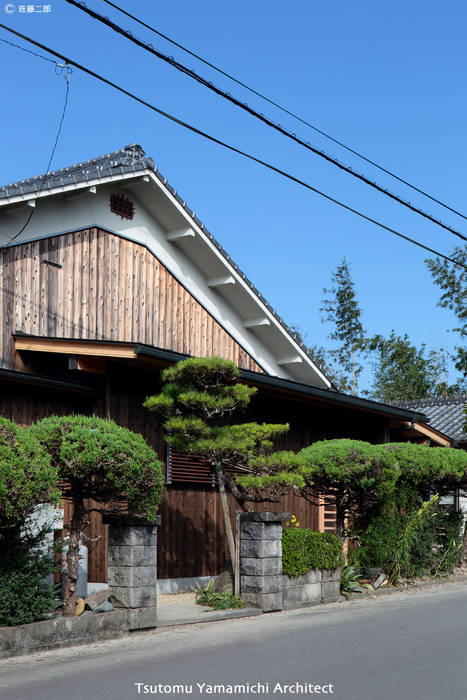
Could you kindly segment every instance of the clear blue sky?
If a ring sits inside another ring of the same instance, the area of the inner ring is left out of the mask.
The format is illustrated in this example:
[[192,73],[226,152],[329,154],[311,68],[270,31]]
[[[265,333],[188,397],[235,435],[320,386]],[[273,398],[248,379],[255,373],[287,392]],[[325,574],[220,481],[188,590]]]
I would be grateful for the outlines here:
[[[355,2],[311,3],[307,0],[287,2],[160,2],[120,0],[121,6],[365,154],[454,207],[467,211],[465,192],[467,145],[465,137],[466,5],[458,0],[445,5],[431,1]],[[425,253],[286,180],[189,133],[76,70],[72,74],[69,107],[52,168],[64,167],[137,141],[284,319],[300,328],[310,344],[326,344],[327,328],[320,322],[318,309],[331,272],[344,256],[350,261],[366,328],[372,333],[407,332],[415,342],[434,348],[452,348],[456,338],[445,330],[456,325],[453,316],[436,306],[439,294],[424,263]],[[0,8],[1,22],[55,48],[177,116],[297,175],[324,191],[445,253],[461,242],[456,237],[412,213],[281,136],[114,33],[63,1],[51,3],[51,13],[19,13],[19,2],[13,15]],[[2,82],[0,184],[4,184],[45,172],[63,104],[64,79],[55,75],[53,66],[0,43]],[[190,66],[327,151],[467,233],[467,222],[425,200],[206,68],[97,0],[88,0],[91,6]],[[15,41],[3,29],[0,37]]]

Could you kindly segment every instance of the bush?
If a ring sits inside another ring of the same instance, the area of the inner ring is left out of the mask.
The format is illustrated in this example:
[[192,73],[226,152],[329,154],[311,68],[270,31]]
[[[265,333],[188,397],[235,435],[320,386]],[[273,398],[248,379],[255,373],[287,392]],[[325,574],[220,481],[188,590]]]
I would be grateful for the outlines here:
[[0,626],[11,626],[29,623],[44,619],[46,612],[54,607],[56,603],[53,586],[45,581],[44,577],[54,572],[53,552],[40,551],[39,546],[45,534],[44,530],[34,536],[24,536],[2,540],[0,554]]
[[374,517],[366,530],[357,534],[360,545],[349,553],[349,563],[365,570],[370,567],[384,568],[390,572],[395,565],[398,574],[392,577],[395,582],[398,577],[413,578],[428,575],[449,575],[459,563],[461,554],[463,515],[451,508],[440,507],[435,500],[429,508],[412,489],[399,487],[394,501],[386,503],[380,514]]
[[196,597],[196,604],[208,606],[217,609],[245,608],[246,604],[239,595],[236,595],[230,592],[213,592],[212,587],[214,583],[214,579],[211,579],[206,587],[200,589]]
[[10,528],[19,528],[24,521],[34,510],[37,504],[44,503],[52,503],[58,501],[60,493],[56,486],[58,478],[57,471],[51,464],[50,458],[46,451],[28,430],[7,419],[0,417],[0,533]]
[[343,550],[342,543],[337,537],[330,533],[323,533],[308,529],[283,529],[282,540],[282,554],[283,573],[292,578],[300,576],[312,569],[333,569],[341,565],[343,557]]

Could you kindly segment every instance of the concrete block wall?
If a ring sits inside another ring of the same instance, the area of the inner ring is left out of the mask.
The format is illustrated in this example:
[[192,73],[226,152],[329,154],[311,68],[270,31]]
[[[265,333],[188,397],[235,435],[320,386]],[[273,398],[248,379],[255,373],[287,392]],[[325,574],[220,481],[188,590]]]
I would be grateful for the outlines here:
[[108,549],[108,583],[111,590],[111,601],[116,608],[157,608],[157,529],[160,519],[154,524],[139,518],[122,516],[118,518],[106,517],[103,522],[110,523]]
[[325,570],[313,569],[301,576],[293,578],[283,575],[282,579],[283,609],[290,609],[315,605],[328,602],[334,602],[338,600],[340,596],[340,568],[332,570]]

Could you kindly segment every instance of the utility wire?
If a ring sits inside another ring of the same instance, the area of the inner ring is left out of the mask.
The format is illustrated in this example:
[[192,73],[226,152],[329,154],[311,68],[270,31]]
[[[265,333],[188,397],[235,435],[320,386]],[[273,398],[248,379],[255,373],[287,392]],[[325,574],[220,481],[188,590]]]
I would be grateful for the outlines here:
[[452,233],[461,239],[467,242],[467,236],[423,210],[400,197],[391,191],[374,181],[309,143],[284,127],[280,123],[275,122],[204,78],[191,69],[156,49],[151,45],[139,39],[129,32],[87,6],[84,2],[75,0],[65,0],[70,4],[76,7],[111,29],[170,65],[179,71],[187,75],[217,94],[240,108],[264,123],[335,166],[363,182],[444,229]]
[[291,117],[295,119],[344,149],[410,188],[450,211],[467,220],[467,216],[399,176],[385,167],[380,165],[363,154],[348,146],[340,140],[312,124],[306,120],[240,80],[202,57],[142,20],[117,5],[109,0],[101,0],[105,3],[165,40],[232,81]]
[[222,147],[264,167],[290,180],[336,204],[342,208],[355,214],[361,218],[431,253],[467,270],[467,265],[428,246],[390,227],[319,190],[308,183],[289,173],[263,160],[227,143],[168,113],[132,93],[101,75],[52,49],[15,30],[0,23],[0,27],[41,49],[46,51],[103,83],[113,88],[160,115],[190,131]]
[[[68,103],[70,84],[70,78],[71,70],[65,60],[65,66],[33,52],[29,51],[18,45],[12,44],[11,45],[36,56],[50,62],[55,63],[56,67],[66,71],[65,76],[66,86],[64,103],[60,120],[55,140],[48,163],[46,172],[42,179],[39,191],[36,197],[40,197],[53,160],[63,124]],[[20,230],[8,240],[4,247],[8,246],[21,235],[29,224],[35,212],[36,207],[33,207],[26,221]]]
[[24,52],[40,58],[45,61],[52,63],[57,66],[59,65],[57,62],[36,52],[30,50],[23,47],[19,45],[2,38],[0,38],[0,42],[16,48]]

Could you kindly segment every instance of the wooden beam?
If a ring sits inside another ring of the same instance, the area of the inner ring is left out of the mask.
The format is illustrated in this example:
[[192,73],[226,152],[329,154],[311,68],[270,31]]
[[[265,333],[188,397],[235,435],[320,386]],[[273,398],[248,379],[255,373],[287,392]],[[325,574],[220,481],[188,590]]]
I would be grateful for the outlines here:
[[278,358],[276,361],[278,365],[283,365],[298,364],[302,363],[302,359],[300,356],[296,355],[291,355],[293,356],[282,357],[284,358]]
[[270,324],[270,320],[265,317],[258,317],[260,318],[256,318],[248,319],[243,322],[243,326],[246,328],[254,328],[264,326],[269,326]]
[[451,439],[447,438],[434,429],[424,424],[416,422],[414,424],[407,422],[406,425],[406,429],[411,430],[424,436],[428,438],[439,445],[449,447],[452,443]]
[[185,240],[195,237],[195,233],[193,229],[189,228],[180,229],[168,232],[166,235],[166,240],[170,241],[174,241]]
[[69,357],[69,369],[99,374],[106,374],[106,358],[100,357],[94,357],[73,355]]
[[218,287],[230,285],[234,285],[235,281],[234,277],[230,275],[223,276],[219,276],[213,277],[208,279],[208,286],[213,288]]
[[134,359],[136,356],[134,350],[136,346],[135,344],[108,343],[104,341],[93,342],[67,339],[33,338],[26,336],[14,335],[15,349],[19,351],[43,352],[74,355],[85,355],[91,357],[100,357],[123,358]]

